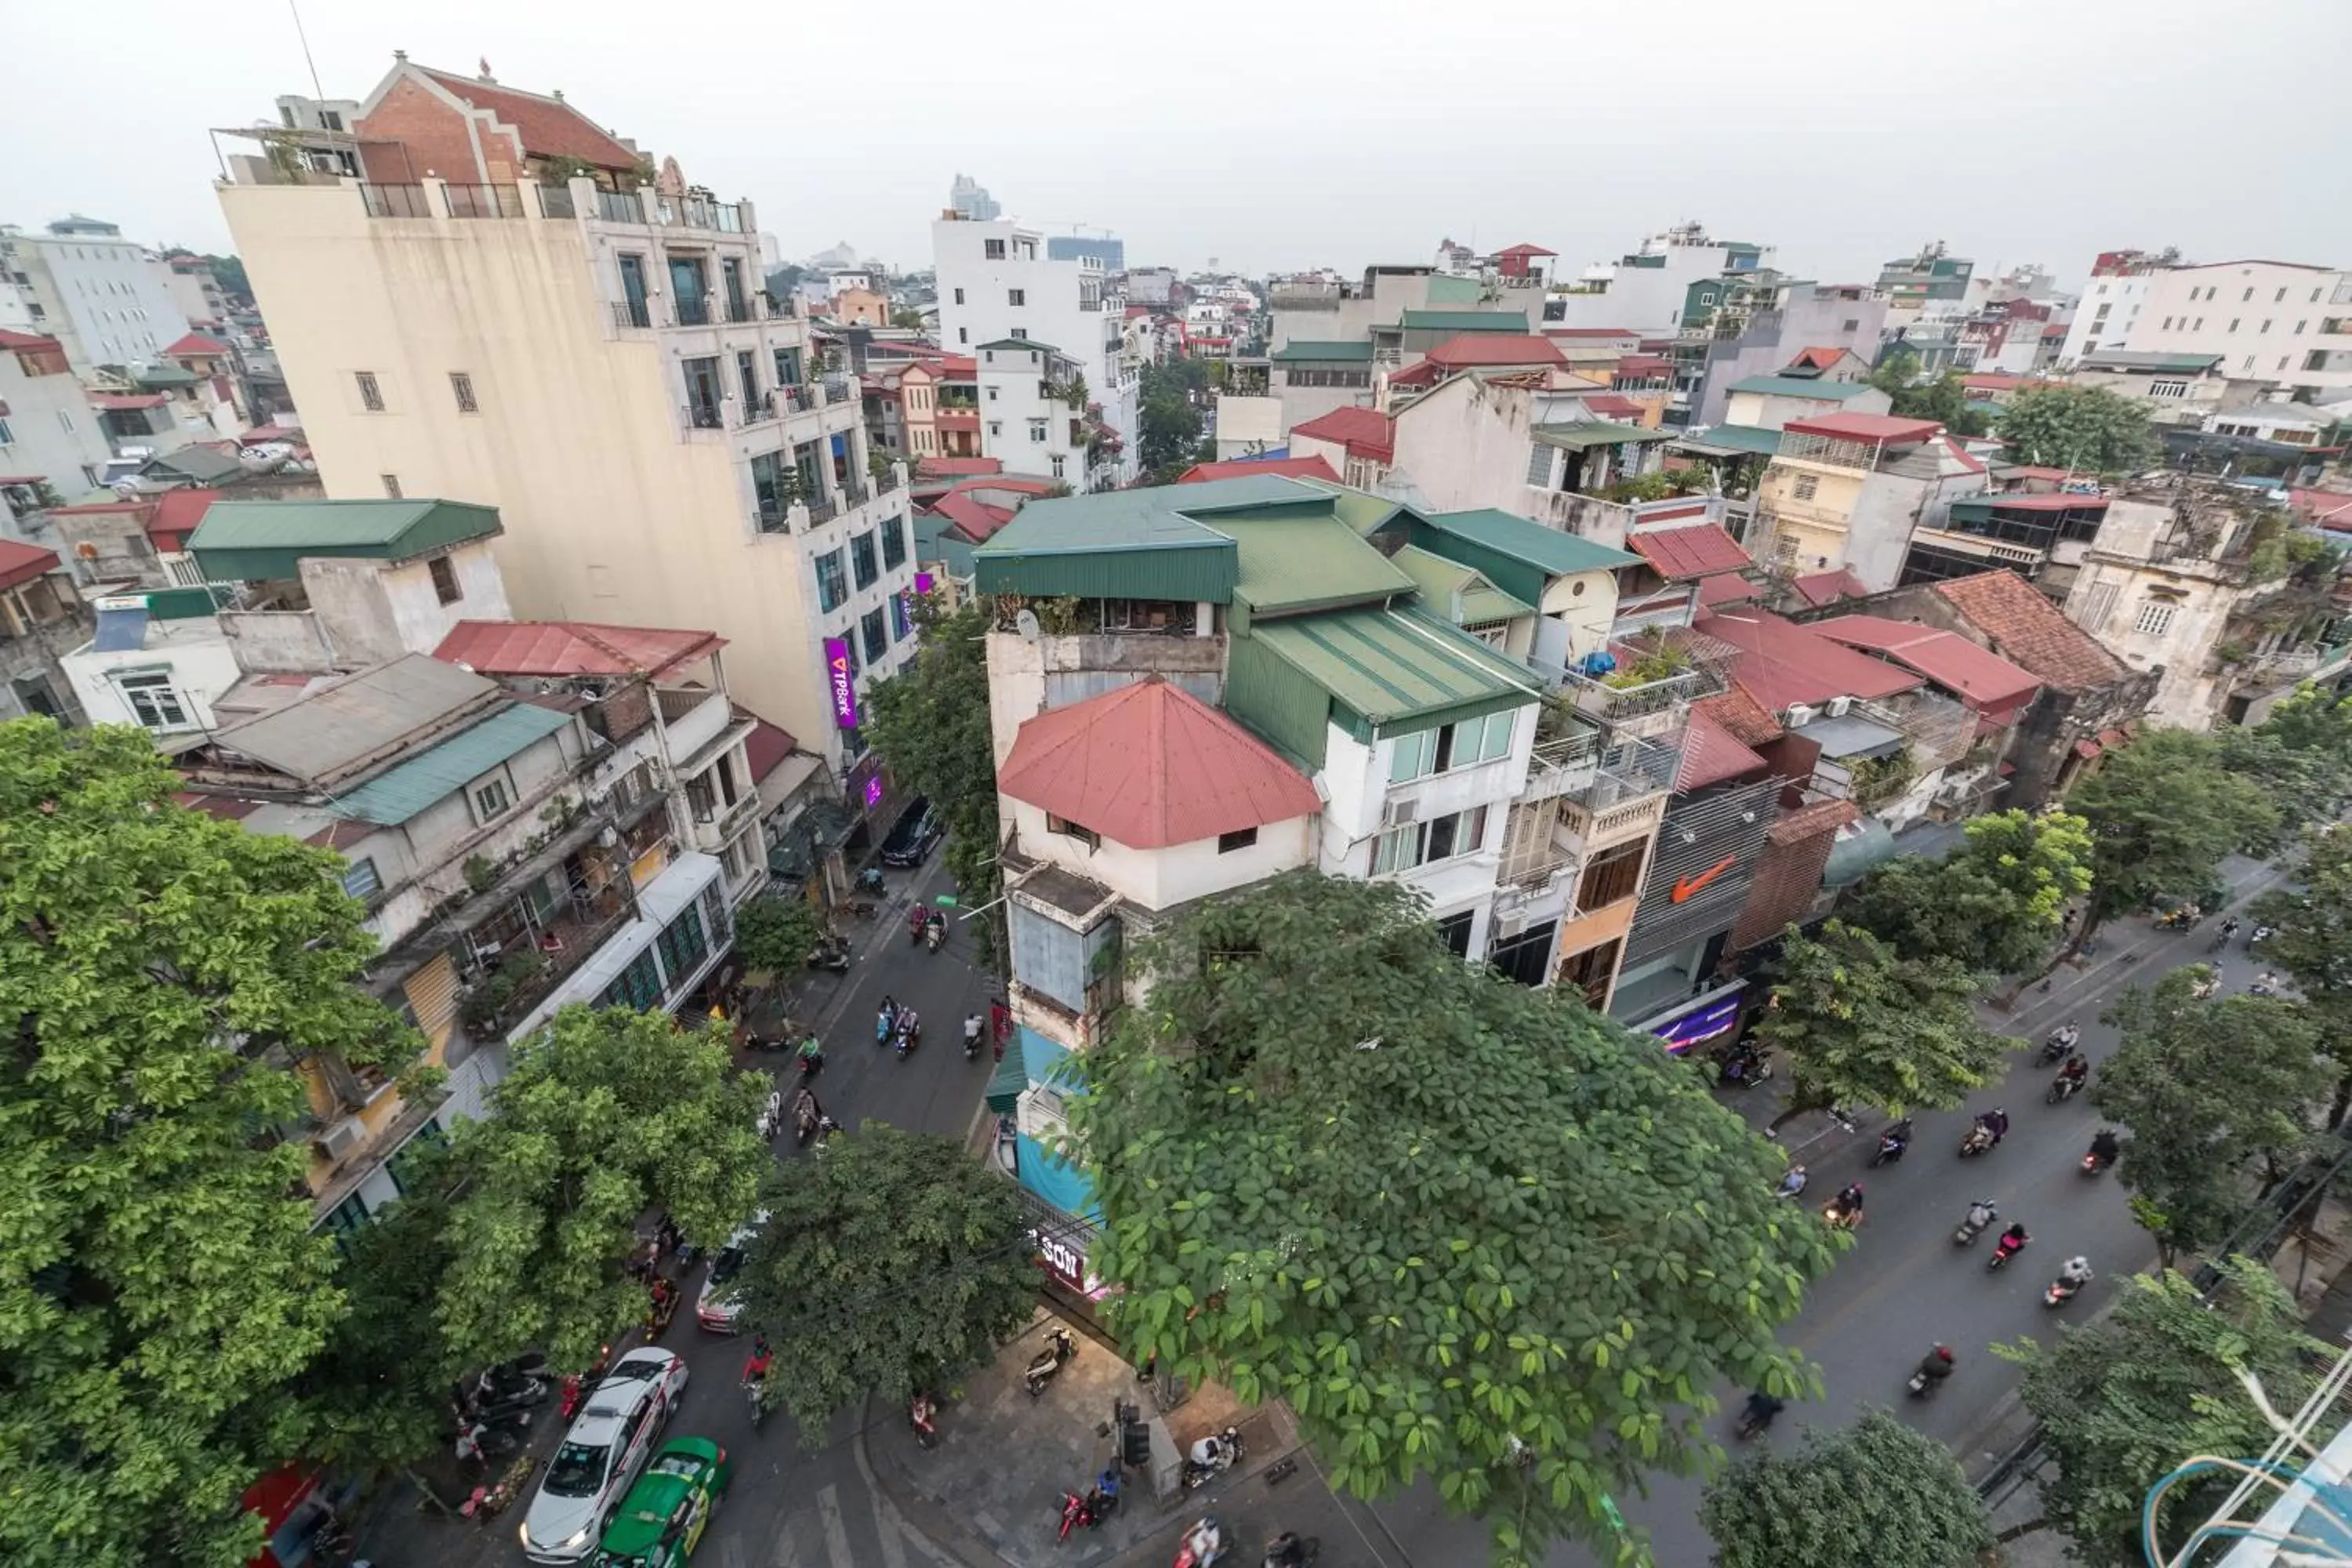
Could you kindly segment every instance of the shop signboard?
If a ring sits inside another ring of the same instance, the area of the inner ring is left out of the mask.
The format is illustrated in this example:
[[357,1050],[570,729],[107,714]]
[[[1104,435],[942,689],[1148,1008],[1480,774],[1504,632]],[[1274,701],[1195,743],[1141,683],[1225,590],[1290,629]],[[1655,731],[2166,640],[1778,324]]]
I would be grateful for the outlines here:
[[828,637],[822,640],[830,700],[838,728],[853,731],[858,727],[859,719],[854,666],[847,638]]
[[1663,1019],[1644,1026],[1652,1034],[1660,1039],[1668,1054],[1682,1055],[1696,1047],[1717,1042],[1735,1030],[1738,1025],[1745,985],[1744,980],[1705,994]]

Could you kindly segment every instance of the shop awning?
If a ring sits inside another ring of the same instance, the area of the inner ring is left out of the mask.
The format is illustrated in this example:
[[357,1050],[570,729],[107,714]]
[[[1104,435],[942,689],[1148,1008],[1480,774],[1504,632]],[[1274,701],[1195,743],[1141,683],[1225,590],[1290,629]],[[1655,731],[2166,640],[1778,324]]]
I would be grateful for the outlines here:
[[1022,1030],[1014,1029],[1008,1042],[1003,1058],[999,1060],[987,1086],[985,1101],[989,1110],[1000,1115],[1012,1113],[1018,1100],[1030,1086],[1022,1042]]

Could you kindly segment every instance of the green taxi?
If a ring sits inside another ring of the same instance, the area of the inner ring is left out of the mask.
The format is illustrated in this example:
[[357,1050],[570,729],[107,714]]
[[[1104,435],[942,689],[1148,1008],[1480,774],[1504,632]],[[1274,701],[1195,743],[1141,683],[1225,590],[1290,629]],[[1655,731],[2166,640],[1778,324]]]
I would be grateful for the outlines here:
[[605,1531],[592,1568],[682,1568],[700,1539],[728,1482],[730,1468],[724,1449],[705,1438],[681,1437],[665,1444],[629,1491]]

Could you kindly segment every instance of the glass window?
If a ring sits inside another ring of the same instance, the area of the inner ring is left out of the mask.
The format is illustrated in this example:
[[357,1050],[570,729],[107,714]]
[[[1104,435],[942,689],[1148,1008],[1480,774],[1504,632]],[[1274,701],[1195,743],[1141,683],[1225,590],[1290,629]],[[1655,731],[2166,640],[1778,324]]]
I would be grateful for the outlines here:
[[889,603],[894,640],[903,640],[911,634],[913,627],[906,594],[900,594],[890,596]]
[[1219,835],[1217,842],[1217,853],[1222,854],[1234,852],[1254,846],[1257,839],[1257,827],[1253,826]]
[[882,520],[880,529],[882,561],[886,568],[895,569],[903,564],[908,557],[904,518],[902,514],[893,513]]
[[363,900],[372,896],[382,888],[376,867],[372,858],[349,862],[341,879],[342,889],[352,897]]
[[872,585],[877,581],[879,573],[876,539],[872,532],[856,535],[850,542],[856,588],[862,590]]
[[840,551],[836,549],[817,557],[814,563],[821,612],[830,612],[839,607],[847,597],[847,585]]
[[469,793],[478,821],[487,823],[507,813],[512,806],[512,798],[506,781],[503,777],[491,777],[474,785]]
[[167,730],[188,728],[191,721],[182,696],[173,685],[169,673],[155,673],[119,676],[116,682],[138,723],[150,729]]
[[618,1006],[642,1011],[657,1006],[662,999],[661,977],[651,946],[639,953],[599,997],[597,1005],[602,1007]]
[[1392,742],[1391,782],[1402,782],[1423,776],[1433,771],[1437,736],[1436,731],[1420,731],[1399,736]]
[[789,503],[786,498],[782,455],[777,452],[758,454],[751,459],[751,472],[754,487],[757,516],[763,529],[778,528],[784,524]]
[[878,606],[862,617],[861,626],[866,662],[870,665],[886,656],[889,645],[885,610]]
[[779,348],[774,351],[774,360],[776,379],[779,385],[798,385],[802,380],[801,354],[797,348]]
[[354,372],[355,380],[362,408],[370,412],[383,412],[385,406],[377,377],[373,372]]
[[656,942],[669,989],[674,993],[709,953],[704,924],[699,908],[689,905],[660,932]]
[[459,602],[463,596],[463,591],[455,573],[453,563],[447,556],[435,556],[427,562],[428,575],[435,590],[438,603],[445,605]]
[[470,375],[465,373],[450,372],[449,378],[458,411],[462,414],[478,414],[478,406]]
[[739,351],[736,355],[738,374],[746,417],[751,417],[761,402],[761,395],[759,378],[756,352],[751,351]]

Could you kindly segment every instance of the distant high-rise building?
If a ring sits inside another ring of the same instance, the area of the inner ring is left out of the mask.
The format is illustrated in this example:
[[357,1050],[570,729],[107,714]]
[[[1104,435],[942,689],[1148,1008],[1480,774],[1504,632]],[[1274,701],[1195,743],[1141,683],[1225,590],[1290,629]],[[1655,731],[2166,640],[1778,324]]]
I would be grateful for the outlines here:
[[986,189],[971,177],[959,173],[951,184],[950,205],[960,217],[975,221],[992,221],[1001,216],[1002,208]]
[[1089,258],[1098,260],[1107,273],[1118,273],[1126,270],[1123,240],[1112,237],[1087,237],[1074,236],[1053,236],[1046,238],[1047,257],[1049,260],[1074,260]]
[[1888,260],[1882,268],[1876,286],[1889,296],[1896,311],[1916,311],[1930,301],[1950,302],[1967,300],[1973,261],[1950,255],[1945,242],[1938,240],[1922,247],[1916,255]]
[[29,233],[11,226],[0,226],[0,290],[16,294],[18,303],[5,313],[16,328],[55,337],[78,373],[100,365],[151,362],[189,331],[189,323],[170,292],[168,268],[110,223],[76,215],[47,224],[46,233]]

